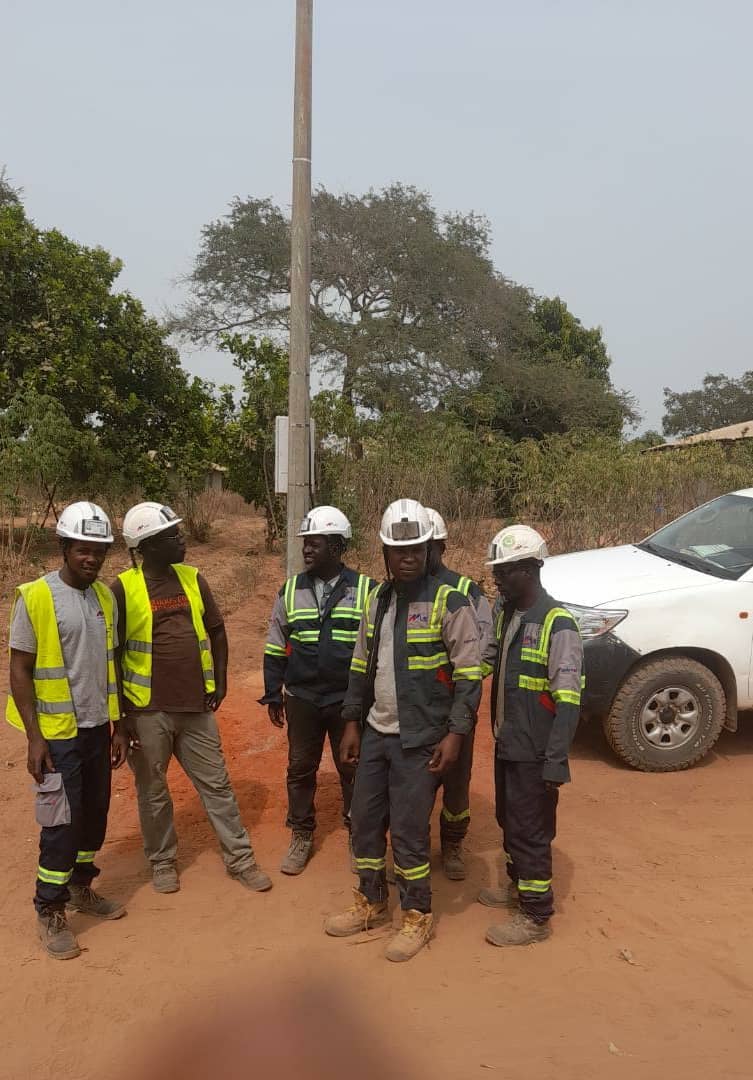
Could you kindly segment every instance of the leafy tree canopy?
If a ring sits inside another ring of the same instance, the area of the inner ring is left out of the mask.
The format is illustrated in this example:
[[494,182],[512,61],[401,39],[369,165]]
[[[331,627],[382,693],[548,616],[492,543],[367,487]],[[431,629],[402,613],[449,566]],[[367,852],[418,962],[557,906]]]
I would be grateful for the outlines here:
[[122,264],[102,249],[80,246],[56,230],[40,231],[26,216],[20,203],[10,200],[0,207],[0,407],[5,407],[19,388],[31,389],[58,401],[75,427],[96,430],[103,448],[117,448],[123,457],[157,447],[163,442],[173,421],[185,408],[190,385],[174,348],[166,343],[164,331],[131,294],[112,290]]
[[737,379],[721,374],[706,374],[701,388],[685,392],[675,392],[665,386],[664,391],[665,414],[663,420],[663,430],[666,436],[683,437],[698,434],[721,427],[753,420],[753,371],[746,371]]
[[[487,390],[489,381],[512,389],[522,379],[524,397],[541,396],[548,400],[529,430],[543,426],[546,413],[556,413],[555,431],[578,423],[585,409],[579,405],[570,422],[570,404],[583,392],[590,423],[612,429],[632,413],[629,400],[613,392],[609,380],[609,357],[599,328],[585,329],[561,299],[538,298],[494,269],[490,254],[491,235],[487,220],[475,214],[439,214],[427,193],[399,184],[361,196],[335,195],[320,188],[313,197],[311,317],[312,354],[320,372],[337,378],[346,403],[379,415],[400,408],[426,409],[441,405],[452,390]],[[196,263],[187,280],[192,297],[183,311],[172,320],[172,329],[195,341],[219,340],[223,334],[266,333],[285,344],[289,330],[290,227],[286,214],[269,199],[235,199],[226,216],[205,226]],[[558,402],[557,387],[566,395]]]

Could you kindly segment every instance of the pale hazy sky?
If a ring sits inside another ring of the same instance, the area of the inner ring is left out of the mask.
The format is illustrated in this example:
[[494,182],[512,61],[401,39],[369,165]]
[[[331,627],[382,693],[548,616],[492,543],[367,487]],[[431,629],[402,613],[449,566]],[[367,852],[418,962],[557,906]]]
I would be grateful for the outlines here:
[[[601,324],[613,359],[613,381],[636,395],[648,425],[657,426],[662,414],[662,387],[691,388],[710,370],[736,375],[753,366],[751,353],[753,137],[751,120],[753,5],[743,0],[443,0],[315,0],[313,177],[332,190],[359,192],[400,180],[431,191],[439,209],[483,211],[493,223],[495,263],[506,275],[546,295],[560,294],[586,325]],[[57,226],[80,242],[102,245],[126,262],[121,281],[157,315],[179,298],[173,280],[190,267],[201,225],[222,214],[233,195],[253,194],[289,203],[294,0],[0,0],[0,95],[0,161],[25,192],[26,209],[41,227]],[[183,353],[188,368],[221,381],[233,376],[224,357]]]

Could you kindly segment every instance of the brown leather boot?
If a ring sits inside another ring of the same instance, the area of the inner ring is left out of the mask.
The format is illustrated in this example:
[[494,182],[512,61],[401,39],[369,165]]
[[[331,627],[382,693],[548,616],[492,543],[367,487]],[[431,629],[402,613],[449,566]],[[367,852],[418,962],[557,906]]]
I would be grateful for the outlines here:
[[527,945],[546,940],[551,934],[551,929],[548,923],[538,923],[519,910],[508,923],[489,927],[486,933],[487,942],[500,947]]
[[478,895],[478,902],[485,906],[497,908],[505,908],[516,911],[520,908],[518,887],[515,882],[509,881],[507,885],[496,888],[485,888],[481,890]]
[[458,881],[466,880],[466,870],[462,842],[460,841],[443,841],[442,846],[442,856],[443,870],[445,875],[449,880]]
[[280,867],[281,872],[287,875],[296,876],[304,870],[313,853],[313,837],[311,833],[293,831],[289,847],[285,857]]
[[255,862],[252,865],[237,873],[231,873],[230,876],[250,891],[263,892],[270,890],[274,885],[271,879]]
[[394,962],[401,962],[409,960],[419,952],[432,936],[434,922],[432,913],[423,913],[412,909],[404,912],[402,927],[392,938],[385,949],[385,957]]
[[362,894],[358,888],[353,888],[354,903],[342,913],[330,915],[326,920],[324,928],[326,933],[331,936],[340,937],[350,936],[384,924],[389,918],[387,902],[372,903]]
[[152,880],[153,888],[159,893],[165,894],[178,892],[180,889],[180,881],[176,867],[172,864],[161,864],[153,867],[152,876]]
[[104,898],[97,893],[88,885],[81,885],[69,884],[70,899],[67,905],[68,909],[74,911],[107,920],[113,920],[118,919],[126,915],[126,908],[122,903]]
[[65,911],[56,909],[43,912],[38,914],[37,925],[40,939],[48,955],[56,959],[66,959],[78,957],[81,953],[81,949],[77,940],[68,926]]

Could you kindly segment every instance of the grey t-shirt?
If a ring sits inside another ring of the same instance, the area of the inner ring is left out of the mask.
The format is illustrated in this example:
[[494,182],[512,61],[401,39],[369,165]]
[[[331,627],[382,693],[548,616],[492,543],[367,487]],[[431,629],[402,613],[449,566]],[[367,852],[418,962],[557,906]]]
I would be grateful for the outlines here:
[[[67,585],[56,571],[44,576],[51,590],[59,630],[64,662],[69,683],[78,727],[91,728],[108,722],[108,705],[107,648],[105,619],[94,589],[90,587],[80,590]],[[23,599],[20,595],[15,605],[10,634],[10,647],[22,652],[37,653],[37,639]],[[117,608],[115,605],[113,632],[115,646],[117,646]]]
[[396,614],[396,600],[394,591],[381,625],[374,686],[374,702],[367,716],[367,723],[382,734],[400,734],[394,661],[394,630]]
[[494,737],[498,739],[504,720],[505,698],[505,674],[507,658],[512,641],[520,626],[524,612],[514,610],[505,633],[500,660],[497,696],[497,706],[495,712]]

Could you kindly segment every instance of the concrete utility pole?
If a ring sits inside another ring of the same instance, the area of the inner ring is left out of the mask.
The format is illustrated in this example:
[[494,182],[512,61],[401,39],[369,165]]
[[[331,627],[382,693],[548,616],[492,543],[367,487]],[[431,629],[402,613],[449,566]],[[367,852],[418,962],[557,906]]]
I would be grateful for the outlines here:
[[293,171],[291,247],[291,318],[289,368],[287,529],[287,576],[302,570],[301,541],[296,535],[301,521],[309,509],[310,473],[310,281],[311,217],[311,129],[313,0],[296,0],[296,20]]

